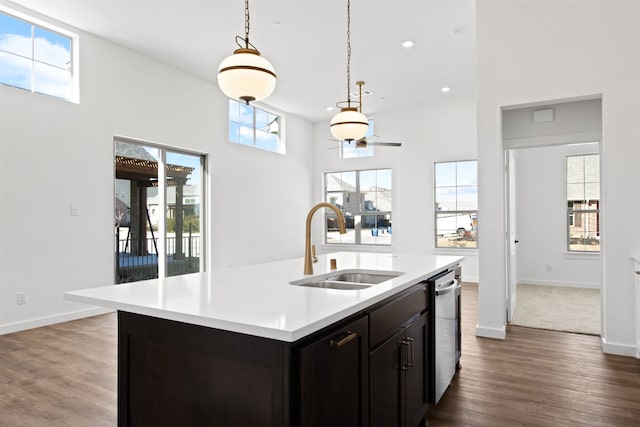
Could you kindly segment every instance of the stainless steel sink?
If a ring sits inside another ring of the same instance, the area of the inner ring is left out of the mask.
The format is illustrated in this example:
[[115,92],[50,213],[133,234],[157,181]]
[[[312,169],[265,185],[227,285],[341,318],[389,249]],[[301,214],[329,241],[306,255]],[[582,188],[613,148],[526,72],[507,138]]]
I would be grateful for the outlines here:
[[327,280],[339,281],[343,282],[364,283],[372,285],[374,284],[378,284],[391,279],[398,276],[398,274],[376,273],[363,273],[354,272],[350,273],[343,273],[336,276],[331,277]]
[[314,281],[306,283],[300,284],[299,286],[311,287],[320,288],[339,289],[344,290],[356,290],[365,289],[372,286],[368,284],[356,283],[345,282],[337,281],[325,280],[323,281]]
[[348,290],[361,290],[388,281],[405,273],[394,271],[350,269],[314,276],[291,282],[292,285],[321,288]]

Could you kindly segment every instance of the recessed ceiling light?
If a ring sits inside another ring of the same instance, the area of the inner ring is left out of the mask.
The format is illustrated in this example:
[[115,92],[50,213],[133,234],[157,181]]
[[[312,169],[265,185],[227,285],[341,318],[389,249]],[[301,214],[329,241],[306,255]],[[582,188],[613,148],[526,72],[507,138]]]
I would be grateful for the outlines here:
[[[373,92],[367,89],[363,89],[365,90],[362,90],[362,96],[368,96],[373,94]],[[357,91],[355,91],[351,93],[352,98],[353,97],[357,97],[361,94]]]
[[326,111],[331,111],[335,108],[332,106],[327,106],[326,109]]
[[446,93],[450,92],[450,87],[446,86],[441,87],[441,92]]
[[413,47],[415,43],[414,42],[413,40],[407,40],[405,41],[404,41],[400,44],[405,48],[409,48]]

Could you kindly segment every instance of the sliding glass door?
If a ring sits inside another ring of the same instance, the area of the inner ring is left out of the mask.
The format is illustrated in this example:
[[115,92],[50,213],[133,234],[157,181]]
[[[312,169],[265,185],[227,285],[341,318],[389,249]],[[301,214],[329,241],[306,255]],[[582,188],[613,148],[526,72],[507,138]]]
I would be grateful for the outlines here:
[[201,270],[204,242],[202,209],[204,196],[203,179],[204,156],[176,151],[162,147],[148,145],[125,139],[116,139],[114,145],[115,183],[115,282],[120,283],[193,273]]

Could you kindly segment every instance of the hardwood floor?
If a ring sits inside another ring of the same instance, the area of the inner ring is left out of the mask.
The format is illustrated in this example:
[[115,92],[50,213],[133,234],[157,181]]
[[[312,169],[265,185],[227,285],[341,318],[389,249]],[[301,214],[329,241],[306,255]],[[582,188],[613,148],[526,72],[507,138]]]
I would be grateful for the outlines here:
[[[463,283],[463,351],[460,370],[439,404],[429,411],[430,426],[640,426],[640,361],[633,358],[605,355],[600,350],[599,337],[508,326],[507,340],[495,340],[475,337],[477,319],[477,284]],[[111,314],[0,336],[0,427],[26,426],[30,427],[69,426],[116,426],[116,315]]]
[[117,413],[117,323],[115,314],[108,314],[0,336],[0,427],[44,427],[63,426],[84,427],[115,426]]
[[507,339],[499,340],[475,337],[475,328],[477,321],[477,284],[464,283],[462,291],[463,305],[462,319],[463,335],[461,369],[437,406],[430,408],[428,426],[640,426],[640,360],[628,357],[605,355],[600,349],[600,337],[527,328],[507,325]]

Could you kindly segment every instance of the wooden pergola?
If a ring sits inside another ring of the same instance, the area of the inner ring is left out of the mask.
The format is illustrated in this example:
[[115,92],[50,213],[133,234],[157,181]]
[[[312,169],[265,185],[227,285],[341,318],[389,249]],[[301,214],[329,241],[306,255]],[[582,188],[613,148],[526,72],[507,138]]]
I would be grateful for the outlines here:
[[[115,175],[117,179],[127,180],[131,182],[130,213],[131,217],[130,226],[131,238],[141,243],[146,239],[146,225],[148,222],[153,234],[153,231],[146,203],[147,197],[147,187],[158,187],[158,162],[151,158],[136,158],[123,155],[115,155]],[[184,251],[182,246],[183,220],[183,189],[194,168],[178,165],[166,164],[166,187],[176,187],[175,208],[175,224],[176,242],[174,259],[184,259]],[[139,244],[137,248],[132,247],[132,255],[147,255],[147,244]],[[151,157],[144,149],[140,149],[140,157]]]

